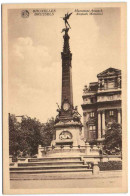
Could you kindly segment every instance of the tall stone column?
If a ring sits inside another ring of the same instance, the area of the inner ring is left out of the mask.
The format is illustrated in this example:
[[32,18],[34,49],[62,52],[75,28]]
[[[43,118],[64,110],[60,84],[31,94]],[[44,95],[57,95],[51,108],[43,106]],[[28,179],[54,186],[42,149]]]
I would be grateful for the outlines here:
[[98,139],[101,139],[101,113],[102,112],[98,111]]
[[118,123],[121,124],[121,109],[118,109]]
[[102,134],[104,137],[105,133],[105,111],[103,111],[102,114]]
[[61,52],[62,64],[62,95],[61,104],[63,104],[63,102],[67,99],[72,108],[73,108],[73,99],[72,82],[72,67],[71,62],[72,58],[72,54],[70,50],[69,41],[70,38],[68,34],[69,29],[65,29],[65,33],[63,37],[64,39],[63,52]]

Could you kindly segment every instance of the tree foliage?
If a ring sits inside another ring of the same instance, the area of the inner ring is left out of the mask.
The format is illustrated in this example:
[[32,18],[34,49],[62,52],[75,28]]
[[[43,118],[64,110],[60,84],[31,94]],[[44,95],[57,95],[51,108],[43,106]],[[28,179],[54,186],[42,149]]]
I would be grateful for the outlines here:
[[21,156],[32,156],[36,154],[37,154],[38,146],[39,145],[46,146],[50,145],[51,141],[53,137],[54,127],[54,118],[49,119],[45,124],[41,123],[35,118],[31,118],[27,116],[23,116],[21,120],[21,122],[18,122],[15,116],[16,115],[10,115],[9,120],[9,151],[11,155],[18,156],[21,154]]
[[49,119],[45,124],[44,123],[42,128],[41,131],[41,137],[45,139],[43,140],[42,141],[41,145],[44,146],[49,146],[50,145],[53,138],[54,133],[55,131],[54,127],[55,123],[54,118]]
[[105,135],[104,145],[104,149],[112,152],[112,151],[114,152],[123,150],[122,149],[122,129],[121,125],[117,123],[113,123],[111,126],[111,127],[108,128]]
[[20,124],[18,123],[16,118],[15,115],[10,115],[9,118],[9,153],[15,155],[16,155],[16,153],[19,149],[19,141],[18,139],[20,134],[19,130],[20,132]]

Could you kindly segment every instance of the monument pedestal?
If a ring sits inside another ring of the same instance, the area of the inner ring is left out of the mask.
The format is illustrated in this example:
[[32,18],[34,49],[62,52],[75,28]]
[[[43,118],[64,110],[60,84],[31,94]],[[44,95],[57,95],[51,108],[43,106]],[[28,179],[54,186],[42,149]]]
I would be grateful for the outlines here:
[[51,146],[65,145],[76,146],[85,146],[85,143],[82,138],[83,138],[82,135],[82,126],[81,122],[74,122],[72,119],[71,121],[64,123],[66,122],[60,122],[62,121],[58,122],[55,126],[56,132],[55,140],[54,140],[51,142]]

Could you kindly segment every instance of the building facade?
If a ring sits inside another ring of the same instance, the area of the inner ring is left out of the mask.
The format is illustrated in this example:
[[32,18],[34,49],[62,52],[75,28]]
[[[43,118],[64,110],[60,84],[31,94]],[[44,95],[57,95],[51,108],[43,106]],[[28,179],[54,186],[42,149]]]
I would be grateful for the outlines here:
[[89,84],[89,87],[85,86],[83,90],[83,97],[82,95],[83,101],[82,108],[83,110],[84,136],[87,141],[91,141],[95,140],[100,142],[104,140],[105,131],[107,127],[114,122],[120,123],[121,125],[122,121],[122,117],[121,100],[121,70],[116,69],[112,68],[108,68],[108,69],[102,72],[97,75],[98,81],[99,82],[93,82]]

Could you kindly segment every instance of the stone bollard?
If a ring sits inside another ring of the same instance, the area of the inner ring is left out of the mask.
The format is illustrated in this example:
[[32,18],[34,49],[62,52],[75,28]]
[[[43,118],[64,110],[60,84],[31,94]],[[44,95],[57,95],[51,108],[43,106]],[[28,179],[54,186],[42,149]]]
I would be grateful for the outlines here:
[[93,171],[91,172],[95,175],[99,174],[100,169],[99,168],[98,163],[99,162],[95,161],[93,167]]
[[94,152],[95,150],[95,155],[99,155],[100,153],[99,154],[99,149],[95,144],[93,147]]
[[81,156],[80,160],[81,158],[81,161],[84,161],[84,157]]
[[27,163],[28,163],[28,159],[30,158],[26,158],[24,162]]
[[9,163],[12,163],[12,155],[10,155],[9,158]]
[[40,144],[38,147],[38,158],[41,158],[42,156],[42,154],[41,150],[42,146]]
[[90,155],[91,154],[90,149],[91,148],[88,142],[87,144],[86,142],[85,147],[85,154]]
[[18,167],[18,162],[14,162],[14,167]]
[[87,165],[87,160],[82,160],[84,161],[84,165]]

